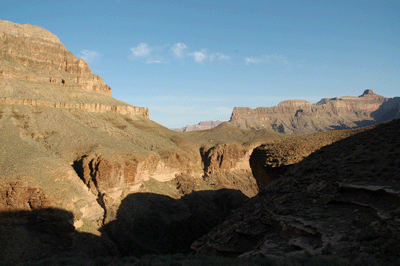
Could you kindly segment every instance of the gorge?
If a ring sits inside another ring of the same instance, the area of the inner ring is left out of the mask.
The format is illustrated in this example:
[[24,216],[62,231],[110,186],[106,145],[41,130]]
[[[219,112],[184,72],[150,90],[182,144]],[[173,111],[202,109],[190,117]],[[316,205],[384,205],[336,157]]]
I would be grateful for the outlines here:
[[[357,125],[368,125],[374,114],[380,122],[398,116],[397,98],[387,99],[367,90],[362,96],[326,99],[315,105],[301,101],[287,101],[275,107],[252,110],[248,108],[235,108],[230,121],[208,130],[182,133],[170,130],[150,120],[148,108],[132,106],[112,98],[112,90],[101,77],[92,73],[87,63],[67,50],[55,35],[40,27],[0,21],[0,262],[14,264],[68,256],[94,260],[100,255],[113,258],[151,254],[163,255],[176,253],[255,257],[333,254],[349,259],[355,256],[378,256],[390,260],[398,260],[399,221],[398,198],[399,160],[399,119],[373,126],[355,129],[320,132],[330,129],[332,123]],[[303,136],[292,136],[301,133],[313,133]],[[345,212],[343,220],[336,218]],[[334,230],[328,224],[339,228]]]

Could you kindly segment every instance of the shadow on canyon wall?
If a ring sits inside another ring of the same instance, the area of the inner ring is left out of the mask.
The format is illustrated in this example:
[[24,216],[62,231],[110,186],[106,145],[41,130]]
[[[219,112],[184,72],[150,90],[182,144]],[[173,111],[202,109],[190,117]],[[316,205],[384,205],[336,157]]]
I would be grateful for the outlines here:
[[380,122],[384,122],[388,121],[392,119],[399,118],[400,116],[400,97],[394,97],[385,102],[375,111],[371,113],[371,117],[373,117],[376,121]]
[[147,254],[169,254],[180,253],[187,254],[191,252],[190,245],[197,239],[225,220],[231,211],[239,207],[247,198],[242,192],[230,189],[223,189],[215,191],[203,191],[195,192],[179,199],[175,199],[162,195],[150,193],[136,193],[128,195],[122,202],[118,210],[116,219],[101,228],[102,236],[77,231],[73,225],[74,217],[73,213],[62,209],[54,208],[47,208],[29,211],[0,212],[0,262],[17,263],[48,258],[66,257],[87,258],[95,258],[101,256],[141,256]]
[[95,257],[100,255],[105,256],[117,256],[119,253],[114,244],[108,239],[88,233],[78,232],[73,225],[74,217],[72,213],[63,209],[53,208],[45,208],[31,211],[20,211],[0,212],[0,263],[17,263],[48,258],[54,258],[66,256],[83,257]]
[[179,253],[186,254],[192,252],[190,248],[191,244],[196,240],[207,233],[213,228],[223,222],[232,211],[240,206],[248,198],[242,192],[230,189],[223,189],[215,191],[202,191],[194,192],[179,199],[174,199],[168,196],[150,193],[136,193],[128,195],[122,202],[117,212],[117,216],[115,220],[107,224],[101,229],[102,233],[111,239],[116,245],[123,256],[128,256],[132,255],[139,256],[147,254],[170,254]]

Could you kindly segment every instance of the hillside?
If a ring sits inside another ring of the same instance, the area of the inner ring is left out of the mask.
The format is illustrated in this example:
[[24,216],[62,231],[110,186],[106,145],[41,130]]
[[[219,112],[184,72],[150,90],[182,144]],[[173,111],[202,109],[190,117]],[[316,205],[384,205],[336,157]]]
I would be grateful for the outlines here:
[[[374,126],[318,150],[303,160],[284,170],[278,178],[271,180],[259,194],[247,202],[222,224],[194,243],[191,247],[201,254],[218,254],[226,256],[276,256],[280,257],[330,254],[352,260],[362,258],[371,262],[378,261],[384,265],[394,265],[399,262],[400,216],[399,218],[400,143],[399,139],[400,119]],[[312,138],[317,139],[318,133]]]

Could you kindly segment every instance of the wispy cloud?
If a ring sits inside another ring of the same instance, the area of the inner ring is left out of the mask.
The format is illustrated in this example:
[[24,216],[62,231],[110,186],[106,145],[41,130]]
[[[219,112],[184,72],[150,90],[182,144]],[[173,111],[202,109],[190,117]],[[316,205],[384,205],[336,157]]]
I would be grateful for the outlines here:
[[230,58],[230,56],[219,53],[216,53],[217,56],[219,60],[229,60]]
[[230,58],[230,56],[222,54],[223,53],[214,53],[210,55],[209,58],[210,61],[213,61],[215,58],[219,60],[229,60]]
[[143,43],[143,42],[137,46],[130,49],[132,52],[132,56],[135,57],[145,57],[150,55],[152,49],[150,47],[147,43]]
[[208,50],[204,48],[199,51],[194,51],[193,53],[189,53],[190,56],[192,56],[196,63],[202,63],[206,61],[214,61],[215,59],[222,60],[229,60],[230,58],[229,56],[221,53],[216,53],[208,54]]
[[219,52],[210,54],[206,48],[201,49],[192,51],[193,52],[188,51],[188,47],[185,43],[178,42],[172,45],[168,44],[151,46],[144,42],[143,42],[131,48],[130,49],[132,53],[130,59],[142,58],[143,62],[150,64],[151,63],[167,63],[171,62],[171,52],[168,52],[168,50],[172,51],[172,55],[176,58],[178,58],[183,61],[184,57],[187,55],[193,58],[194,61],[198,63],[203,63],[207,61],[221,60],[230,60],[230,56]]
[[184,50],[188,47],[183,43],[178,43],[174,44],[171,48],[171,49],[174,55],[175,56],[179,58],[183,58],[184,56]]
[[286,57],[282,55],[278,54],[273,54],[271,55],[265,55],[266,61],[268,63],[277,63],[281,65],[285,65],[286,66],[291,65],[291,61]]
[[249,65],[250,63],[257,64],[263,62],[263,60],[258,58],[256,58],[252,56],[250,57],[246,57],[245,59],[246,65]]
[[266,54],[259,57],[255,57],[251,56],[250,57],[246,57],[245,60],[246,65],[253,64],[265,63],[272,64],[276,64],[284,66],[288,66],[292,65],[292,63],[290,59],[283,55],[279,54]]
[[79,57],[83,59],[88,63],[93,62],[95,59],[100,57],[101,56],[98,52],[94,51],[86,50],[82,50],[79,55]]

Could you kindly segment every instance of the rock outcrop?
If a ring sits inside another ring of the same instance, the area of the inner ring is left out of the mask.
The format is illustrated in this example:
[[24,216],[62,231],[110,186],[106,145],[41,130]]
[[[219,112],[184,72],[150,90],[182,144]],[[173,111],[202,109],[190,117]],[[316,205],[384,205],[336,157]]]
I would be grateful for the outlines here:
[[218,126],[218,125],[222,123],[222,122],[218,120],[216,121],[205,121],[201,122],[196,125],[189,125],[185,127],[174,129],[172,129],[172,130],[180,132],[185,132],[194,131],[211,129]]
[[395,265],[399,261],[400,219],[399,213],[400,191],[399,183],[400,177],[400,144],[398,136],[400,127],[400,120],[396,119],[376,126],[317,150],[302,161],[294,165],[276,180],[270,183],[255,197],[251,199],[241,207],[228,219],[205,236],[196,241],[191,247],[201,254],[216,254],[228,256],[275,256],[279,257],[292,256],[329,255],[353,260],[363,258],[372,261],[378,261],[383,265]]
[[93,112],[112,112],[136,115],[148,118],[149,113],[147,108],[129,106],[129,105],[111,98],[111,88],[106,85],[101,77],[92,73],[88,65],[82,58],[78,58],[71,52],[67,50],[57,37],[48,31],[37,26],[19,24],[0,20],[0,85],[1,91],[0,102],[7,103],[72,109],[82,109]]
[[277,179],[288,170],[291,166],[300,162],[311,154],[325,146],[330,145],[337,141],[353,135],[365,129],[353,129],[351,130],[329,131],[321,133],[316,133],[290,138],[277,142],[264,144],[254,149],[249,160],[253,175],[257,182],[259,189],[261,189],[266,185]]
[[7,21],[0,21],[0,58],[2,65],[0,76],[4,78],[11,78],[38,83],[52,83],[56,85],[78,87],[88,91],[94,91],[111,96],[111,88],[105,84],[100,76],[92,74],[88,65],[82,58],[78,58],[65,48],[57,37],[48,31],[37,26],[27,25],[21,25]]
[[[300,135],[330,130],[356,128],[370,125],[389,120],[395,118],[395,116],[381,115],[374,115],[382,105],[386,103],[389,99],[376,94],[371,90],[366,90],[363,94],[358,97],[347,96],[343,97],[321,99],[318,103],[314,104],[303,100],[294,100],[284,101],[273,107],[259,107],[255,109],[244,107],[235,107],[231,117],[230,122],[239,127],[251,129],[260,129],[262,128],[271,129],[282,133]],[[385,113],[397,107],[393,105],[387,105],[388,107]]]

